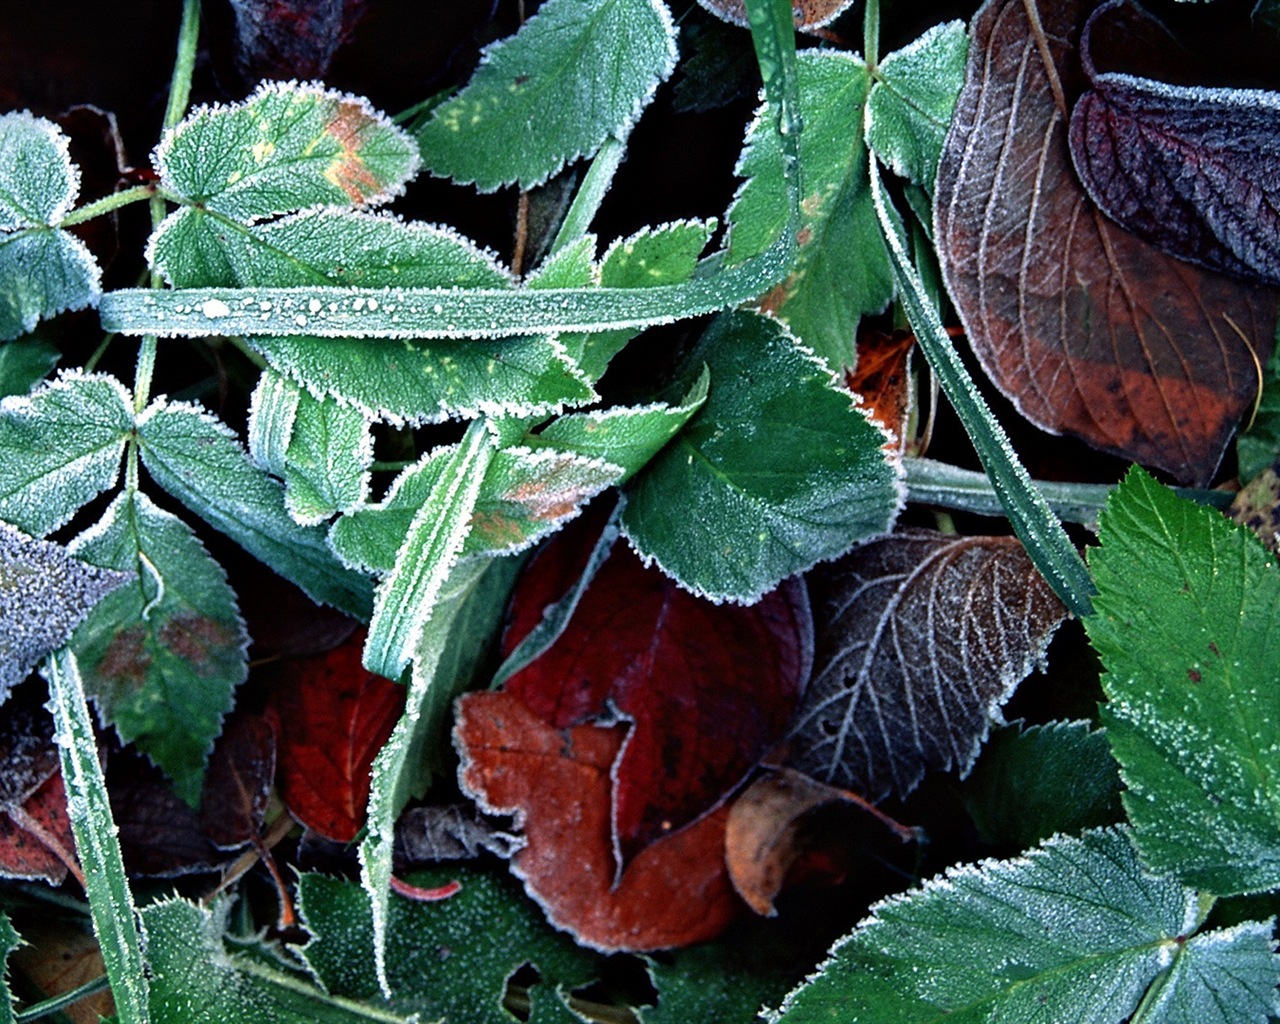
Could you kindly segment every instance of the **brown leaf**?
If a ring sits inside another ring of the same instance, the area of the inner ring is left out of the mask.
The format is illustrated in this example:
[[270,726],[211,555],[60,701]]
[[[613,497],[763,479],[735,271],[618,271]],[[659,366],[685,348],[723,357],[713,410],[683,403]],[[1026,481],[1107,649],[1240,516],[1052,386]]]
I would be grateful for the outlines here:
[[[794,0],[792,6],[796,27],[803,30],[818,28],[829,24],[853,4],[853,0]],[[701,7],[727,22],[744,27],[749,25],[745,4],[745,0],[697,0]]]
[[[39,989],[46,999],[68,992],[103,976],[105,968],[97,941],[91,932],[80,929],[73,922],[35,918],[23,922],[22,933],[25,944],[12,954],[9,964]],[[100,1024],[101,1018],[110,1017],[114,1012],[112,993],[108,990],[79,999],[60,1011],[74,1024]]]
[[0,711],[0,877],[42,879],[56,885],[65,880],[69,868],[77,872],[74,841],[69,820],[57,749],[53,742],[53,721],[30,694],[36,692],[28,688],[20,691]]
[[502,830],[491,820],[478,813],[471,805],[452,805],[412,807],[401,815],[395,825],[395,851],[397,870],[404,866],[432,863],[447,860],[474,859],[486,852],[507,860],[521,845],[521,839]]
[[860,404],[891,434],[891,440],[885,445],[886,449],[900,456],[906,453],[910,420],[914,404],[914,389],[910,371],[911,355],[915,345],[915,337],[904,330],[887,333],[876,330],[860,332],[856,347],[857,359],[855,367],[847,376],[848,388],[863,399]]
[[177,795],[165,775],[147,759],[127,749],[112,754],[109,760],[107,786],[114,820],[118,828],[122,855],[127,872],[132,876],[151,877],[172,877],[211,870],[235,856],[219,852],[203,832],[199,813]]
[[226,850],[241,847],[259,836],[275,771],[275,735],[271,726],[264,717],[248,714],[236,714],[228,719],[211,755],[202,790],[201,817],[204,832],[218,848]]
[[1280,460],[1258,475],[1235,496],[1228,516],[1237,523],[1253,531],[1267,548],[1280,554]]
[[699,820],[648,845],[630,861],[616,882],[610,823],[610,773],[626,734],[624,726],[581,725],[561,730],[547,725],[510,692],[469,693],[459,700],[454,738],[463,760],[459,775],[461,787],[489,813],[514,814],[527,842],[512,858],[510,866],[555,926],[572,934],[581,944],[605,951],[639,951],[680,946],[714,937],[737,915],[740,906],[729,880],[723,853],[727,809],[722,806]]
[[875,802],[890,793],[905,795],[916,786],[927,769],[969,769],[999,709],[1018,684],[1043,657],[1051,636],[1068,614],[1014,537],[963,537],[910,528],[859,547],[838,561],[814,570],[808,577],[815,623],[815,671],[792,730],[789,764],[826,781],[849,788]]
[[1165,469],[1183,482],[1201,484],[1210,480],[1239,418],[1252,399],[1256,383],[1254,353],[1264,361],[1272,346],[1279,293],[1188,264],[1154,248],[1107,219],[1090,200],[1072,169],[1067,138],[1068,114],[1084,85],[1077,48],[1082,26],[1094,4],[1081,0],[989,0],[974,19],[967,74],[940,163],[935,201],[935,234],[945,281],[983,368],[1026,417],[1047,430],[1071,434],[1102,450]]

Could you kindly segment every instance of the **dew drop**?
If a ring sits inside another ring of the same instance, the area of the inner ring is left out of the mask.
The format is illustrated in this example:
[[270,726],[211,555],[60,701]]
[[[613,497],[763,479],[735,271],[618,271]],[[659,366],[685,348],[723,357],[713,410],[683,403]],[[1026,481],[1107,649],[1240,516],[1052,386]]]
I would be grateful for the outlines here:
[[201,306],[201,311],[206,318],[211,319],[221,318],[230,315],[231,311],[228,305],[224,302],[218,299],[208,299]]
[[308,304],[308,309],[310,313],[315,314],[320,312],[322,308],[322,304],[318,299],[312,298]]
[[294,317],[294,321],[297,326],[306,326],[307,322],[307,316],[299,314]]

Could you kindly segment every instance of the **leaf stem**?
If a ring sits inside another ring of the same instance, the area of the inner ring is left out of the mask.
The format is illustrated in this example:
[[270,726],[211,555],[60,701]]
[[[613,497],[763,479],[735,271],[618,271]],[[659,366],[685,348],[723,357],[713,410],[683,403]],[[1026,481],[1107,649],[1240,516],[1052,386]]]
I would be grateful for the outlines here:
[[66,228],[74,226],[140,201],[152,198],[156,193],[156,184],[150,183],[114,193],[74,210],[59,222],[59,227]]
[[42,1001],[15,1013],[13,1019],[16,1024],[26,1024],[57,1012],[81,1000],[109,989],[109,978],[105,974],[99,977],[58,995]]
[[184,0],[176,57],[163,124],[165,130],[176,126],[185,114],[188,107],[198,44],[200,12],[200,0]]
[[586,234],[619,168],[626,149],[625,144],[619,139],[611,137],[603,142],[584,176],[550,249],[552,253],[559,251]]
[[878,75],[879,24],[880,20],[879,4],[878,0],[866,0],[864,15],[863,44],[863,58],[869,72],[873,75]]

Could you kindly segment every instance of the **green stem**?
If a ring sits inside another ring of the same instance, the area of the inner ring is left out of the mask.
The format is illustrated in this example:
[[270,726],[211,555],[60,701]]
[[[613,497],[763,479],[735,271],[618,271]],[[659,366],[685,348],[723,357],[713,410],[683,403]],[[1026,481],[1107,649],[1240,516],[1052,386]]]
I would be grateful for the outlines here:
[[79,208],[69,214],[59,223],[59,227],[68,228],[82,223],[140,201],[152,198],[156,192],[156,186],[151,183],[114,193]]
[[183,10],[175,62],[163,124],[165,130],[176,126],[185,114],[189,104],[192,78],[196,59],[200,16],[200,0],[183,0]]
[[603,143],[585,175],[551,247],[551,252],[557,252],[586,234],[609,188],[625,154],[625,145],[620,139],[610,138]]
[[85,998],[92,996],[109,988],[109,979],[103,975],[66,992],[42,1001],[14,1014],[13,1021],[17,1024],[26,1024],[57,1012]]
[[874,75],[878,69],[879,27],[879,5],[878,0],[867,0],[864,17],[863,45],[864,49],[863,58],[870,72]]

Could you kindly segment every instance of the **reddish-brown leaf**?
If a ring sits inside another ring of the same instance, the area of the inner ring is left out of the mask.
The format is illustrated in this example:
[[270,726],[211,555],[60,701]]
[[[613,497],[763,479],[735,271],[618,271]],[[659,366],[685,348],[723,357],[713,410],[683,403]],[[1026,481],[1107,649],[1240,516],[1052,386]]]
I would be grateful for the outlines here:
[[549,726],[510,692],[471,693],[460,699],[454,737],[463,760],[460,776],[461,787],[490,812],[515,814],[527,844],[512,857],[512,868],[555,926],[572,933],[580,943],[605,951],[638,951],[680,946],[714,937],[736,916],[741,905],[732,890],[724,860],[724,831],[728,810],[723,807],[641,849],[616,880],[610,822],[611,771],[626,734],[623,726],[577,725],[562,729]]
[[[827,25],[833,21],[851,5],[854,0],[796,0],[792,6],[796,27],[802,29],[812,29]],[[701,6],[723,20],[744,27],[748,26],[745,0],[697,0]]]
[[860,334],[857,343],[857,360],[855,368],[846,376],[849,389],[862,398],[861,406],[892,435],[885,448],[898,455],[905,454],[908,441],[907,433],[914,404],[914,396],[910,371],[910,361],[915,342],[914,335],[901,330],[888,333],[869,329]]
[[[793,579],[752,607],[710,604],[683,591],[656,568],[645,568],[630,548],[618,543],[592,581],[565,631],[547,652],[509,679],[504,687],[553,728],[562,729],[589,722],[627,722],[629,730],[614,770],[613,817],[620,866],[656,839],[691,822],[719,803],[778,741],[787,725],[811,668],[811,623],[804,585]],[[565,594],[579,575],[594,538],[586,525],[558,535],[529,566],[516,586],[505,645],[509,651],[540,621],[544,609]]]
[[1205,483],[1212,477],[1228,439],[1256,391],[1255,354],[1264,361],[1272,346],[1278,292],[1204,269],[1165,254],[1107,219],[1090,200],[1073,170],[1066,135],[1070,111],[1084,86],[1077,46],[1085,19],[1096,4],[1083,0],[989,0],[974,19],[967,75],[941,159],[936,189],[935,229],[944,276],[976,354],[989,375],[1030,420],[1050,431],[1070,433],[1103,450],[1165,469],[1185,483]]
[[404,707],[404,688],[364,669],[360,661],[365,632],[361,630],[326,655],[291,661],[272,697],[278,717],[279,786],[282,798],[295,818],[324,837],[341,842],[352,841],[363,824],[370,787],[369,773],[374,758],[389,736]]
[[53,725],[51,717],[29,696],[30,688],[16,694],[0,711],[0,877],[42,879],[59,885],[76,863],[74,840],[67,811],[58,753],[52,739]]
[[204,832],[219,849],[229,850],[241,847],[257,838],[260,834],[276,766],[276,748],[274,731],[266,719],[257,715],[238,713],[227,720],[211,755],[202,788],[201,817]]
[[111,754],[108,765],[107,785],[113,816],[118,829],[123,860],[129,875],[147,877],[172,877],[214,869],[235,856],[218,851],[203,831],[199,813],[175,793],[169,779],[146,758],[127,749]]

